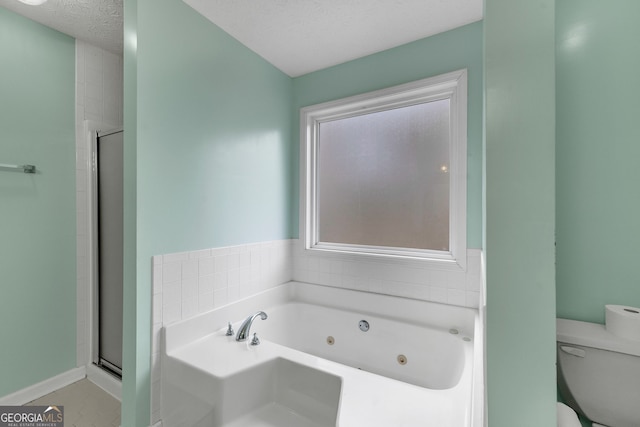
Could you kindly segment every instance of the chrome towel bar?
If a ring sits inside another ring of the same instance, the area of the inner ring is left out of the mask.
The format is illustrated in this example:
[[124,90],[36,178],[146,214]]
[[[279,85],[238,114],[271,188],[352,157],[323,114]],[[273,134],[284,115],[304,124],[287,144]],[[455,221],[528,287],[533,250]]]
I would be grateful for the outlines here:
[[21,170],[25,173],[36,173],[36,166],[34,165],[23,165],[1,164],[0,162],[0,169],[3,170]]

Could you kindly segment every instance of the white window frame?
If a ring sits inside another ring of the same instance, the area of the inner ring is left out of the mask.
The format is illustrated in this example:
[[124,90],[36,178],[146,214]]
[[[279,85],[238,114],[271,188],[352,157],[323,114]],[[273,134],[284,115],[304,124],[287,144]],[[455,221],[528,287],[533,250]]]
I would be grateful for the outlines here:
[[[439,268],[466,269],[466,243],[467,128],[467,69],[462,69],[433,77],[376,91],[302,108],[300,116],[301,147],[300,154],[301,177],[300,194],[300,237],[303,248],[311,254],[317,254],[400,261],[432,264]],[[450,118],[451,134],[449,175],[450,180],[449,233],[449,251],[444,251],[368,246],[317,242],[316,168],[317,162],[318,128],[322,122],[408,106],[443,99],[450,99]]]

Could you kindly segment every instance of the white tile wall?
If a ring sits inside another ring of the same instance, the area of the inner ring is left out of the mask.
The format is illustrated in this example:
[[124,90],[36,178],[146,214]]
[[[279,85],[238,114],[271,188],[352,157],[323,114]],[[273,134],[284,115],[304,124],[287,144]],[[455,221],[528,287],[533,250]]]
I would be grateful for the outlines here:
[[76,44],[76,125],[78,131],[82,131],[82,120],[91,120],[116,127],[121,126],[123,122],[123,60],[121,56],[99,48],[77,39]]
[[405,265],[382,262],[351,259],[342,260],[335,257],[314,253],[301,249],[301,245],[296,244],[293,253],[293,280],[331,286],[412,298],[467,307],[478,308],[480,297],[480,281],[481,273],[480,264],[481,250],[475,249],[467,249],[467,271],[442,270],[414,265]]
[[89,156],[89,149],[85,134],[84,121],[89,120],[104,124],[107,128],[116,128],[123,125],[123,64],[122,57],[76,39],[76,111],[75,115],[76,133],[76,184],[77,256],[77,366],[82,366],[86,364],[90,355],[89,336],[90,319],[89,300],[90,279],[89,252],[90,246],[89,233],[90,199],[88,190]]
[[160,420],[161,387],[160,378],[160,333],[162,326],[178,321],[184,320],[292,280],[292,240],[280,240],[275,241],[154,256],[153,263],[152,287],[153,291],[152,325],[151,412],[152,424]]

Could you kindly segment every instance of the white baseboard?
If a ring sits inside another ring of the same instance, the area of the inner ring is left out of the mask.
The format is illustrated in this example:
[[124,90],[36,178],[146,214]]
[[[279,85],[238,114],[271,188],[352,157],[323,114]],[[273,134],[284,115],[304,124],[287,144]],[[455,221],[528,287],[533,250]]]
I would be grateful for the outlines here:
[[85,378],[86,374],[86,370],[84,366],[75,368],[53,377],[0,398],[0,405],[13,406],[21,406],[55,391],[61,388]]
[[120,401],[122,400],[122,384],[120,380],[93,364],[88,364],[86,368],[87,372],[87,378],[99,387]]

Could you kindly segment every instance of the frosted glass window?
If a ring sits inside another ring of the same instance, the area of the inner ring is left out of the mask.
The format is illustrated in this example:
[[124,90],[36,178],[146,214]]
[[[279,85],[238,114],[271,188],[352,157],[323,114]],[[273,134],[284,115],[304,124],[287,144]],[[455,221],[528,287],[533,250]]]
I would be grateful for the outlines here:
[[457,268],[466,268],[466,70],[460,70],[419,81],[303,108],[301,114],[301,208],[300,237],[305,249],[317,254],[387,257],[391,259],[410,258],[419,262],[432,262]]
[[443,99],[389,110],[319,123],[317,154],[318,242],[449,251],[449,203],[450,99]]

